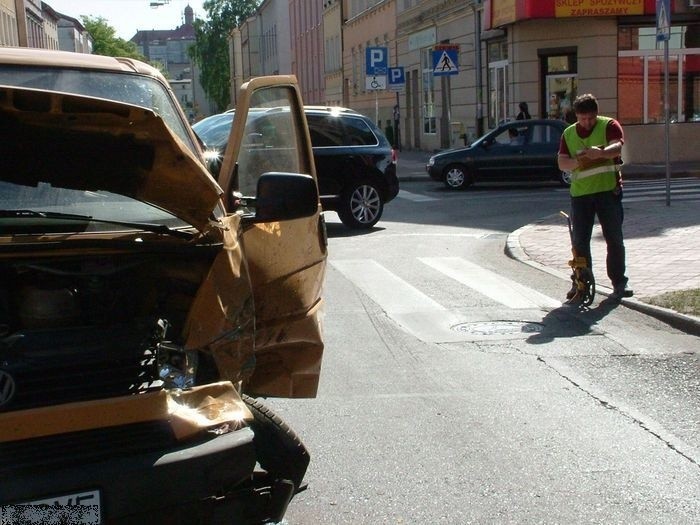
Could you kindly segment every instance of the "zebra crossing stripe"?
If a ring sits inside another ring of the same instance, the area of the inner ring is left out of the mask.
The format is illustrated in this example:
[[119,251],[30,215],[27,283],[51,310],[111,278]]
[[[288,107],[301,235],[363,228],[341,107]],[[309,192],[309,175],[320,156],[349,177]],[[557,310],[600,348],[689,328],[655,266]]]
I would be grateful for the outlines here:
[[408,333],[423,341],[430,342],[444,342],[465,340],[465,336],[452,331],[450,327],[462,322],[463,318],[459,317],[375,261],[367,259],[361,260],[335,260],[330,263],[380,307],[394,321]]
[[406,282],[377,262],[370,259],[360,259],[358,260],[335,260],[330,263],[342,273],[375,302],[385,311],[390,314],[399,313],[436,311],[443,312],[447,309]]
[[406,191],[407,190],[400,189],[398,197],[415,202],[425,202],[438,200],[436,198],[427,196]]
[[453,257],[449,258],[419,258],[420,261],[483,295],[512,309],[555,308],[561,306],[561,303],[534,290],[461,258]]

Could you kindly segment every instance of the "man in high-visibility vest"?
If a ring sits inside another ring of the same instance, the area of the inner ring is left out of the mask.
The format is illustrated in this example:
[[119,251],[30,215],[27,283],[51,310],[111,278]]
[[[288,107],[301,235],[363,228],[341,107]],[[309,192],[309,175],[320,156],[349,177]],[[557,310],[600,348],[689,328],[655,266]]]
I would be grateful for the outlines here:
[[[561,138],[558,156],[558,164],[561,171],[572,171],[571,193],[572,247],[578,256],[586,258],[588,266],[592,271],[590,244],[594,220],[597,215],[607,246],[607,273],[613,286],[613,293],[610,297],[617,300],[634,295],[626,275],[625,251],[622,228],[623,217],[621,177],[619,171],[619,161],[624,140],[623,129],[617,120],[598,115],[598,102],[592,94],[583,94],[574,99],[573,108],[577,122],[566,128]],[[567,295],[570,300],[576,293],[575,284]]]

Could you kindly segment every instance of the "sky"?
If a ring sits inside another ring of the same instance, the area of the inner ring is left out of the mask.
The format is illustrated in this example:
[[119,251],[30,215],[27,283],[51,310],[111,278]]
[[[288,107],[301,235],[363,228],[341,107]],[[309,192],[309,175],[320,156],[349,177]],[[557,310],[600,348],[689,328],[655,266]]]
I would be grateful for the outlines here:
[[[195,18],[206,18],[206,13],[202,7],[203,0],[44,0],[47,4],[60,13],[80,20],[81,15],[96,17],[100,16],[106,19],[108,24],[116,30],[116,36],[125,40],[130,40],[138,30],[165,29],[174,29],[184,23],[184,9],[189,4],[194,12]],[[155,8],[149,5],[155,1],[165,4]]]

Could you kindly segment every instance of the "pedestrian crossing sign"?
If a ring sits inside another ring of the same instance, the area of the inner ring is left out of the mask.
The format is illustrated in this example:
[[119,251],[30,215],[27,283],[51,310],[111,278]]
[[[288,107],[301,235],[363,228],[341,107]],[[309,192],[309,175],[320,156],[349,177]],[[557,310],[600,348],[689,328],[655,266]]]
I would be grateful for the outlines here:
[[433,76],[454,75],[459,74],[458,61],[459,46],[455,45],[438,45],[433,50]]

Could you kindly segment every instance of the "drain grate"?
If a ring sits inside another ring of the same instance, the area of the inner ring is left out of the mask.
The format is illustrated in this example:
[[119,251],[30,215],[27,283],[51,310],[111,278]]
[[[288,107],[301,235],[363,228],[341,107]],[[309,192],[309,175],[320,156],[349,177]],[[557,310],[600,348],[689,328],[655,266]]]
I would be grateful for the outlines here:
[[486,322],[480,322],[462,323],[452,326],[451,329],[458,332],[479,335],[501,335],[528,334],[539,333],[543,331],[544,327],[543,323],[520,321],[490,321]]

